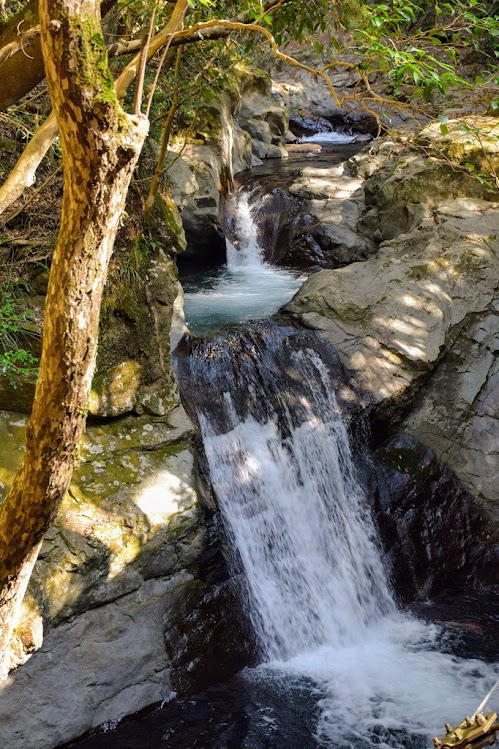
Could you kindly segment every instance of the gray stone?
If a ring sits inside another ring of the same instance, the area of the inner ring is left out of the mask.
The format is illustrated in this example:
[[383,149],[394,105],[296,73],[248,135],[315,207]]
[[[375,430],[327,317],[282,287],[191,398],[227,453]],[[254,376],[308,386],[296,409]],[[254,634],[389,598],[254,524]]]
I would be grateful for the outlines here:
[[253,155],[262,160],[266,158],[268,153],[268,146],[261,141],[256,139],[252,139],[252,151]]
[[[193,578],[186,573],[180,573],[169,579],[146,580],[133,592],[109,603],[90,610],[52,630],[46,637],[43,645],[24,666],[11,673],[0,687],[0,739],[2,746],[12,749],[50,749],[104,723],[117,720],[146,706],[167,698],[172,689],[170,678],[169,659],[165,649],[164,632],[170,625],[179,592]],[[21,718],[19,708],[21,704],[30,705]]]
[[[457,170],[450,158],[461,160],[471,151],[469,145],[445,143],[449,162],[428,158],[407,149],[403,132],[399,138],[376,142],[348,162],[353,181],[311,174],[292,185],[294,193],[307,199],[310,213],[320,218],[333,243],[341,241],[345,248],[356,243],[349,230],[373,243],[381,242],[376,256],[337,270],[324,270],[310,277],[286,309],[310,327],[318,329],[334,344],[358,388],[376,406],[379,418],[399,419],[404,415],[403,428],[436,451],[437,456],[454,470],[472,495],[481,497],[490,507],[497,506],[498,377],[495,359],[497,344],[497,290],[499,274],[499,207],[497,190]],[[423,130],[427,148],[439,148],[439,128]],[[355,187],[344,203],[339,197]],[[489,148],[498,148],[494,138]]]

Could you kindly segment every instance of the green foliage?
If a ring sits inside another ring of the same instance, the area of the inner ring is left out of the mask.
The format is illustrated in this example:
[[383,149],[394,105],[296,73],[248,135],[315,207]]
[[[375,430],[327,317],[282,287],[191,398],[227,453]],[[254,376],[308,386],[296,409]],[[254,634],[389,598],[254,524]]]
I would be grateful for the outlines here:
[[[452,3],[427,2],[407,0],[392,0],[388,3],[380,3],[372,6],[368,22],[353,33],[359,53],[359,67],[367,71],[376,71],[386,74],[393,87],[393,96],[399,96],[402,86],[409,86],[413,95],[419,95],[428,102],[436,89],[442,96],[451,85],[471,85],[456,73],[456,65],[460,54],[469,49],[481,53],[484,59],[498,52],[493,48],[499,35],[499,17],[497,13],[491,14],[486,4],[475,0],[459,0]],[[484,83],[482,79],[475,83]]]
[[151,243],[142,234],[127,243],[126,247],[116,251],[112,256],[101,309],[101,316],[105,319],[118,310],[125,311],[133,318],[133,309],[137,307],[144,293],[144,281],[155,243]]
[[7,377],[11,385],[16,388],[17,384],[16,379],[20,377],[35,381],[37,374],[37,359],[22,347],[21,343],[23,338],[37,336],[36,332],[30,323],[33,319],[33,311],[26,306],[26,288],[24,283],[20,282],[14,283],[9,281],[6,274],[7,281],[0,290],[0,373]]

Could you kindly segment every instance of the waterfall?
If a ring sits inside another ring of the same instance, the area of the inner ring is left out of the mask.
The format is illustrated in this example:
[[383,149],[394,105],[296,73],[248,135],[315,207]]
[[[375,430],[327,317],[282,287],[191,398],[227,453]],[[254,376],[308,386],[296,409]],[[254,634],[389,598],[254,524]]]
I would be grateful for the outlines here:
[[334,392],[327,381],[327,373],[317,353],[309,348],[296,352],[296,363],[307,385],[300,397],[300,416],[298,425],[288,407],[283,413],[288,435],[282,436],[275,417],[260,423],[251,414],[239,423],[230,393],[224,393],[224,405],[233,427],[227,433],[217,434],[207,415],[201,413],[200,422],[214,488],[243,564],[251,600],[250,607],[255,629],[267,658],[285,660],[307,650],[324,645],[338,646],[357,641],[369,625],[394,608],[376,542],[373,524],[354,472],[345,423]]
[[261,647],[263,664],[249,678],[311,678],[316,685],[318,709],[317,740],[326,746],[344,749],[379,748],[424,749],[432,735],[441,733],[443,720],[457,721],[471,713],[494,680],[493,667],[480,661],[460,659],[442,650],[442,630],[397,611],[383,563],[371,514],[356,474],[343,408],[351,398],[335,354],[315,334],[264,322],[241,334],[194,342],[177,365],[183,391],[197,413],[214,488],[229,536],[246,578],[251,619]]
[[304,277],[300,272],[274,266],[264,260],[264,252],[259,243],[254,213],[250,202],[251,192],[243,187],[228,197],[226,206],[228,233],[226,240],[227,252],[227,265],[222,267],[195,274],[193,279],[182,278],[185,294],[185,317],[190,330],[196,334],[219,328],[225,324],[245,322],[270,316],[290,300],[302,284]]
[[251,193],[243,188],[230,196],[228,201],[231,205],[234,215],[234,233],[237,238],[237,248],[228,237],[226,237],[227,263],[229,269],[248,268],[259,269],[264,265],[263,250],[258,241],[256,225],[251,211],[250,200]]

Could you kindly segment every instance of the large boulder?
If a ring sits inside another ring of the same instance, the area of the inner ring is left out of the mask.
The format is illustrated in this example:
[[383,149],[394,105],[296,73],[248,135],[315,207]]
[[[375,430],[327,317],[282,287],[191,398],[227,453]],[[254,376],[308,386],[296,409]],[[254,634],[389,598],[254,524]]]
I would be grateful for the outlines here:
[[[335,345],[358,390],[364,393],[374,407],[376,418],[388,424],[405,419],[403,428],[435,450],[438,458],[453,468],[470,493],[485,500],[491,508],[497,503],[497,423],[498,375],[495,367],[497,298],[499,271],[499,193],[490,180],[485,184],[453,162],[409,150],[399,138],[381,149],[374,147],[352,161],[351,169],[358,177],[367,176],[364,188],[367,209],[357,226],[374,241],[381,241],[377,255],[337,270],[324,270],[310,277],[285,310],[308,325],[319,330]],[[441,129],[426,129],[424,137],[434,134],[433,147],[440,150]]]
[[[50,749],[102,724],[168,698],[173,689],[183,693],[205,687],[217,672],[229,676],[246,663],[248,647],[238,623],[238,613],[220,546],[219,534],[210,491],[198,469],[193,426],[179,405],[167,417],[132,416],[88,428],[82,445],[80,462],[54,524],[46,536],[23,605],[22,618],[12,642],[12,664],[18,666],[0,687],[0,741],[8,749]],[[0,496],[4,495],[23,456],[25,416],[0,411]],[[213,631],[213,639],[204,639],[206,627],[203,612]],[[19,715],[20,703],[31,706],[21,721]],[[178,636],[188,620],[195,623]]]

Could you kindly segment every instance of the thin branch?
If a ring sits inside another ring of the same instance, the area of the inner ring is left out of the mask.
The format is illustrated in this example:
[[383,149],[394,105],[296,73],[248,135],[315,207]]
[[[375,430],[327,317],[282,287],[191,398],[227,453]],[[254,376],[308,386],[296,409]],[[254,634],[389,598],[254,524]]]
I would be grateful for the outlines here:
[[1,221],[4,226],[10,222],[24,211],[28,205],[32,203],[35,199],[43,190],[55,177],[63,168],[62,162],[53,173],[37,188],[20,208],[14,213],[10,216],[4,220]]
[[132,114],[139,115],[141,110],[143,92],[146,67],[148,59],[148,55],[149,47],[154,27],[155,18],[159,0],[155,0],[154,6],[147,33],[144,39],[140,54],[140,59],[135,92]]
[[33,58],[25,52],[25,46],[40,35],[40,27],[37,25],[27,31],[23,34],[19,34],[19,38],[12,41],[0,50],[0,66],[11,57],[21,51],[32,60]]

